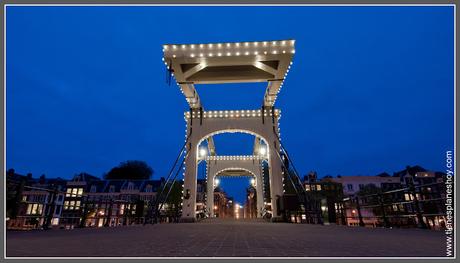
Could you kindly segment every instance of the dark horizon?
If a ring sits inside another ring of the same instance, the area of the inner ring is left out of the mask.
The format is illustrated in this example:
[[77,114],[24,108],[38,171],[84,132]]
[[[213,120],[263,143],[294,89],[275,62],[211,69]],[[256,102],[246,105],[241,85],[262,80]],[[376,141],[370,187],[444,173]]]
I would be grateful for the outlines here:
[[[121,162],[129,160],[144,160],[155,170],[154,178],[165,177],[183,143],[185,124],[182,113],[189,109],[175,83],[166,85],[166,71],[162,60],[162,45],[168,43],[193,43],[296,39],[294,62],[276,104],[282,112],[280,123],[282,140],[302,176],[313,170],[320,175],[374,175],[384,172],[390,173],[404,169],[408,165],[419,165],[429,170],[443,171],[445,166],[445,151],[454,149],[454,69],[453,6],[324,7],[316,6],[294,7],[34,7],[8,6],[6,20],[7,68],[6,105],[6,167],[15,169],[18,173],[69,179],[75,174],[85,171],[99,177]],[[259,109],[266,83],[247,84],[196,85],[206,110],[233,109]],[[215,137],[218,155],[249,154],[252,150],[252,137],[246,134],[224,134]],[[241,200],[245,186],[228,182],[227,193]],[[190,27],[185,30],[181,20],[170,19],[187,15]],[[269,16],[276,17],[276,21],[266,21]]]

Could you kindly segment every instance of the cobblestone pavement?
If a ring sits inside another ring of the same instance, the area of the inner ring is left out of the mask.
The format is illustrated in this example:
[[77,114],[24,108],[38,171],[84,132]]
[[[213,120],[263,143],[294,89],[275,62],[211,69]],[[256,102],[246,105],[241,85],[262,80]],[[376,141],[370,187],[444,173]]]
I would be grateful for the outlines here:
[[420,257],[429,256],[445,256],[445,235],[440,231],[413,229],[376,229],[330,225],[316,225],[277,223],[269,223],[257,221],[215,221],[190,224],[167,224],[140,226],[129,226],[114,228],[87,228],[83,229],[16,232],[7,232],[7,257],[51,257],[55,256],[66,257],[251,257],[358,257],[363,256],[382,257],[399,256],[397,257],[412,256]]

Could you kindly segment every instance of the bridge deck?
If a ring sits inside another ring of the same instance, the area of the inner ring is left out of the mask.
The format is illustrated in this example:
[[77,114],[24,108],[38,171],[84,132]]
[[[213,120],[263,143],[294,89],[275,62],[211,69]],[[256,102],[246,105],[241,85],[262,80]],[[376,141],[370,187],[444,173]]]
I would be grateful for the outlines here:
[[261,221],[208,220],[193,224],[167,224],[110,228],[92,228],[68,230],[56,230],[32,232],[7,232],[7,257],[57,256],[66,257],[89,257],[197,257],[343,257],[374,256],[378,257],[405,256],[421,257],[426,256],[445,256],[445,237],[443,232],[417,229],[374,229],[331,225],[327,226],[302,224],[272,223]]

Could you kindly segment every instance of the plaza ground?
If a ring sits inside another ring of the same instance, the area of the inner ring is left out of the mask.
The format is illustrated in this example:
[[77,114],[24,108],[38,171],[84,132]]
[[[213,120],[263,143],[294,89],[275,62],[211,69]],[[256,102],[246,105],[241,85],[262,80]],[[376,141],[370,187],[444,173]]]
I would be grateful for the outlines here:
[[187,257],[358,257],[362,256],[381,257],[404,257],[445,256],[445,237],[443,232],[417,229],[377,229],[331,225],[326,226],[318,225],[278,223],[270,223],[261,221],[210,220],[192,224],[166,224],[109,228],[91,228],[68,230],[33,231],[25,232],[7,232],[7,257],[14,257]]

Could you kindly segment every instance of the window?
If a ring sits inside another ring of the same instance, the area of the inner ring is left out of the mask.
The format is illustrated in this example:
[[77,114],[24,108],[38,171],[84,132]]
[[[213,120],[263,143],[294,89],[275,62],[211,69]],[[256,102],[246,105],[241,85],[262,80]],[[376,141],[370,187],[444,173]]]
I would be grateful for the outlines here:
[[347,189],[350,191],[354,190],[353,189],[353,185],[351,184],[347,184]]
[[58,195],[58,202],[62,202],[63,198],[63,195]]
[[23,203],[24,202],[27,202],[27,195],[24,195],[22,198]]
[[26,213],[28,215],[33,215],[42,214],[43,209],[43,205],[41,204],[33,203],[35,204],[28,204],[28,205]]
[[364,184],[359,184],[359,188],[360,190],[364,189]]
[[78,188],[77,196],[81,197],[83,193],[83,188]]
[[120,209],[120,215],[123,215],[125,206],[124,204],[121,204]]
[[27,213],[27,215],[31,214],[33,204],[29,204],[27,207],[26,215]]
[[59,218],[53,218],[52,220],[52,224],[53,226],[57,226],[59,223]]
[[77,190],[77,188],[73,188],[72,191],[72,197],[76,197],[77,195],[78,188]]
[[81,201],[76,201],[75,208],[76,209],[80,209],[80,207]]
[[146,186],[146,192],[152,192],[152,184],[151,186],[150,184]]
[[114,185],[110,185],[109,192],[112,192],[110,193],[115,192],[115,186]]
[[305,185],[305,187],[306,191],[310,191],[310,185]]
[[68,210],[69,208],[69,201],[65,201],[64,204],[64,210]]
[[405,200],[407,201],[411,201],[411,195],[409,193],[405,193],[404,197],[405,195]]
[[72,188],[68,188],[66,192],[66,197],[70,197],[71,196]]
[[128,185],[128,190],[133,190],[134,188],[134,184],[130,182]]
[[59,205],[57,207],[56,205],[55,214],[57,214],[57,215],[61,214],[61,211],[62,207],[63,206]]
[[92,185],[90,191],[91,193],[95,193],[96,191],[96,185]]

